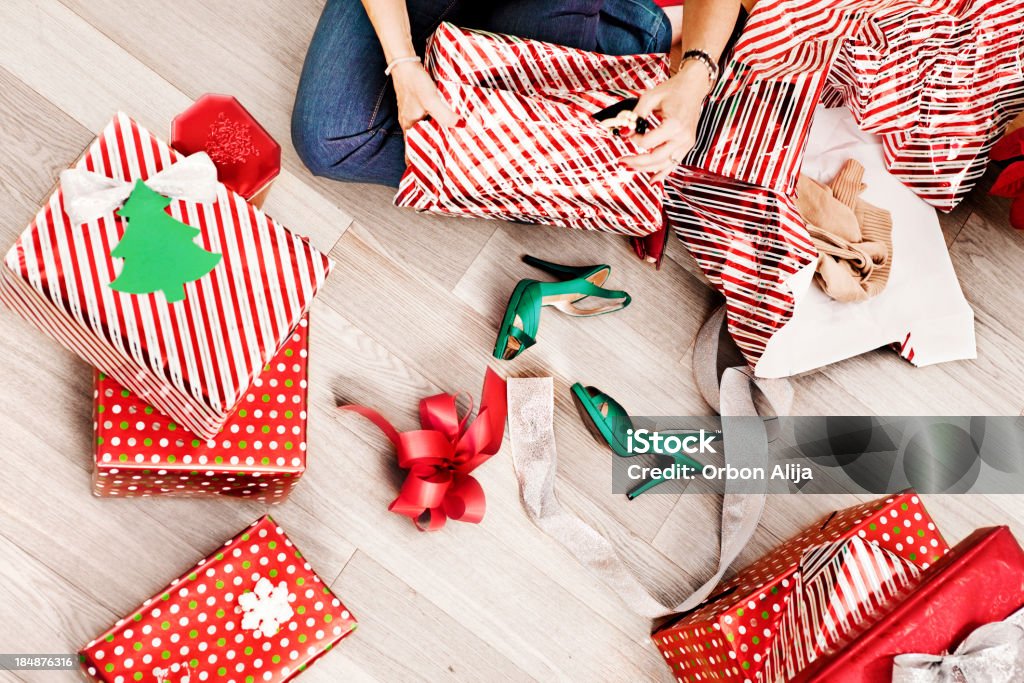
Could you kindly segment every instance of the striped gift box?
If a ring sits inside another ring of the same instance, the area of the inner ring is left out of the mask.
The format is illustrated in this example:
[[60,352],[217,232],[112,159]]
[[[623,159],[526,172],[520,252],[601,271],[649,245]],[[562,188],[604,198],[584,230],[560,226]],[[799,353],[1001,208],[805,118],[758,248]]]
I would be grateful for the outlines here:
[[[65,213],[61,189],[57,189],[6,255],[0,290],[0,298],[29,321],[187,429],[206,439],[214,438],[265,364],[277,353],[306,312],[332,265],[325,255],[220,184],[215,202],[207,205],[174,200],[168,209],[174,218],[200,230],[199,245],[224,257],[208,275],[185,285],[185,300],[169,304],[162,294],[132,295],[114,291],[109,285],[116,278],[122,261],[109,255],[124,234],[124,222],[112,212],[83,224],[74,224]],[[77,167],[124,181],[144,180],[179,159],[174,151],[124,114],[118,114],[88,149]]]
[[639,153],[635,145],[600,127],[592,115],[667,78],[669,65],[665,56],[643,55],[620,57],[606,56],[513,37],[460,29],[444,22],[432,36],[427,52],[427,67],[436,80],[441,95],[463,122],[447,129],[430,120],[419,123],[405,134],[409,165],[395,198],[396,205],[423,211],[517,221],[642,236],[662,228],[663,185],[617,164],[622,156]]

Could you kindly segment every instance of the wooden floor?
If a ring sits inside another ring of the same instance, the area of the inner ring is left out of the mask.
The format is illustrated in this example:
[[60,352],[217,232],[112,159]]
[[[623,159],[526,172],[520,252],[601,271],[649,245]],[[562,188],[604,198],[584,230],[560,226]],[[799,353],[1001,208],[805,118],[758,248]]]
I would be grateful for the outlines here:
[[[546,315],[539,347],[501,369],[515,375],[554,374],[556,380],[561,499],[615,539],[634,567],[664,593],[711,568],[717,531],[714,499],[650,495],[631,503],[610,493],[610,453],[592,442],[572,409],[566,390],[574,380],[599,385],[636,414],[702,414],[710,411],[693,389],[687,349],[715,299],[679,246],[660,274],[637,263],[618,238],[499,223],[423,217],[393,208],[387,189],[326,183],[304,171],[289,143],[289,115],[303,56],[323,0],[240,0],[236,2],[105,0],[7,0],[0,7],[0,243],[12,243],[64,168],[119,108],[157,132],[204,91],[235,94],[284,145],[285,170],[268,200],[267,211],[329,252],[339,265],[312,310],[310,468],[294,495],[272,512],[361,622],[359,632],[302,676],[304,683],[373,680],[670,680],[648,637],[648,627],[525,519],[507,451],[478,470],[490,504],[482,525],[453,524],[437,535],[418,534],[406,520],[386,512],[398,478],[387,442],[358,418],[333,409],[343,399],[376,406],[403,428],[413,428],[417,399],[440,389],[478,391],[505,298],[516,280],[531,273],[517,258],[522,254],[614,265],[611,285],[631,291],[635,304],[622,314],[582,322]],[[104,501],[91,497],[91,369],[4,309],[0,372],[3,382],[0,451],[0,652],[71,653],[266,509],[229,500]],[[1005,205],[979,193],[943,222],[953,261],[977,316],[979,360],[917,370],[889,351],[876,352],[797,379],[796,414],[1020,414],[1024,401],[1024,237],[1007,227]],[[1024,534],[1024,496],[926,498],[942,529],[955,541],[978,525],[1006,523]],[[747,562],[845,498],[772,497],[761,528],[741,561]],[[75,681],[72,673],[0,673],[0,681]]]

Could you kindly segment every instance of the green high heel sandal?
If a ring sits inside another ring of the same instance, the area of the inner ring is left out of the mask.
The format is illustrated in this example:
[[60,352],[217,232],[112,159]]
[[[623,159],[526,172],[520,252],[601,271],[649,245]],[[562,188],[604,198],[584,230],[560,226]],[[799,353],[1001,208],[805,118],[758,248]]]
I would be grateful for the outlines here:
[[[571,388],[571,395],[585,425],[596,439],[610,447],[616,456],[626,458],[640,455],[636,453],[631,453],[623,439],[628,431],[633,428],[633,421],[619,403],[606,394],[591,386],[585,387],[577,382]],[[688,466],[699,471],[704,465],[683,453],[652,453],[658,460],[657,467],[664,469],[675,464]],[[643,482],[627,493],[627,499],[632,500],[667,480],[661,477],[656,477]],[[699,436],[698,433],[678,433],[681,438],[690,435]]]
[[[543,282],[531,279],[521,280],[515,287],[507,305],[498,333],[493,353],[494,357],[501,360],[511,360],[536,343],[541,311],[544,306],[551,306],[570,316],[589,317],[618,311],[629,305],[631,298],[626,292],[606,289],[602,286],[610,275],[611,269],[609,265],[579,266],[567,266],[548,262],[526,255],[522,261],[559,278],[559,282]],[[580,302],[591,297],[610,301],[605,304],[591,308],[576,306]]]

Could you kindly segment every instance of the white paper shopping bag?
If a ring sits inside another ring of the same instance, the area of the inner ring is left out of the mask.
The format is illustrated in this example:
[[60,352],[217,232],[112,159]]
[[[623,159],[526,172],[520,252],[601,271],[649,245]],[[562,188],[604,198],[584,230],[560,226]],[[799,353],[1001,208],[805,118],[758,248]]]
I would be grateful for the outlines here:
[[772,337],[755,368],[758,377],[784,377],[814,369],[888,345],[898,345],[901,355],[917,366],[976,357],[974,313],[964,297],[952,265],[935,210],[885,170],[881,141],[859,129],[846,108],[829,109],[818,107],[801,172],[823,183],[831,179],[847,159],[855,159],[865,167],[863,200],[891,212],[893,220],[893,248],[891,273],[885,291],[868,301],[844,304],[831,299],[809,278],[811,273],[802,271],[790,279],[796,301],[792,319]]

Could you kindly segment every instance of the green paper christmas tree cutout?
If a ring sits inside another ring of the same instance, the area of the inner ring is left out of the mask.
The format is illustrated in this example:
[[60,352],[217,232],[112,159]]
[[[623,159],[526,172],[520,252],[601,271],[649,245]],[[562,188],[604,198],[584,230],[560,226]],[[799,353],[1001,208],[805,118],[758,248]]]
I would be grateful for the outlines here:
[[173,218],[165,210],[171,203],[170,199],[152,190],[140,180],[123,206],[117,213],[128,222],[121,240],[110,253],[112,257],[124,259],[122,273],[109,285],[116,291],[132,294],[148,294],[162,291],[169,303],[185,299],[184,284],[199,279],[211,271],[220,261],[223,256],[205,250],[193,241],[200,231]]

